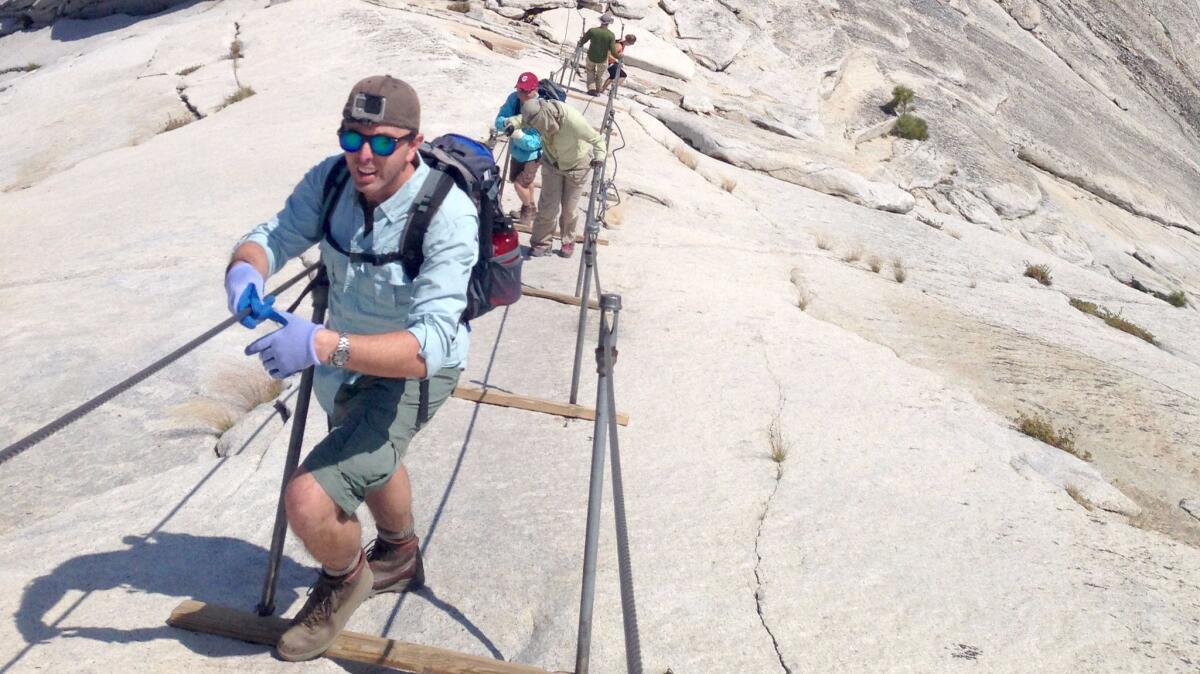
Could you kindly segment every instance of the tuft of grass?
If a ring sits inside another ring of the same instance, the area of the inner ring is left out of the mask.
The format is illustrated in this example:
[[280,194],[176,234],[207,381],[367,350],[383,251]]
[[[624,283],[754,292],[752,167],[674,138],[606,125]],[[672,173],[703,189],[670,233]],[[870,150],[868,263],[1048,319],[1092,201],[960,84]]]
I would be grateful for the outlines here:
[[1027,415],[1021,411],[1015,421],[1017,428],[1021,433],[1069,453],[1085,461],[1092,461],[1092,454],[1086,450],[1076,447],[1074,437],[1074,430],[1070,428],[1056,430],[1051,422],[1041,415]]
[[727,192],[731,193],[735,190],[737,185],[737,181],[733,178],[729,176],[722,176],[720,186]]
[[769,456],[772,461],[777,464],[777,471],[782,473],[782,465],[787,459],[791,448],[790,444],[783,435],[781,417],[778,412],[773,419],[768,429]]
[[920,117],[910,113],[905,113],[898,118],[892,134],[904,139],[922,141],[928,140],[928,126],[926,121]]
[[191,116],[177,117],[172,116],[164,124],[159,133],[165,133],[179,128],[185,126],[195,120]]
[[675,156],[686,166],[690,169],[695,170],[698,165],[699,160],[695,153],[688,150],[684,146],[680,145],[675,147],[674,152]]
[[842,260],[847,263],[854,263],[862,257],[863,251],[861,247],[856,246],[843,254]]
[[1082,497],[1081,493],[1075,485],[1068,485],[1065,490],[1068,495],[1077,503],[1089,511],[1093,510],[1092,504]]
[[962,232],[955,230],[949,230],[950,236],[957,240],[961,240],[962,236]]
[[822,250],[830,250],[832,247],[832,239],[826,233],[817,233],[815,236],[815,243],[818,248]]
[[881,270],[883,265],[881,258],[877,255],[872,255],[868,258],[867,263],[871,271],[878,274]]
[[240,39],[235,39],[230,43],[227,57],[232,60],[236,60],[244,57],[244,46]]
[[39,69],[42,65],[31,62],[22,66],[18,66],[0,69],[0,75],[16,72],[31,72]]
[[1120,313],[1115,314],[1105,308],[1093,303],[1070,297],[1069,302],[1072,307],[1084,313],[1100,318],[1109,326],[1135,336],[1153,345],[1157,345],[1157,340],[1151,332],[1122,317]]
[[221,107],[227,107],[235,103],[243,100],[252,96],[256,93],[250,86],[241,86],[232,94],[227,97]]
[[901,258],[898,257],[893,259],[892,263],[893,271],[893,276],[897,283],[903,284],[907,278],[907,271]]
[[228,403],[210,398],[202,397],[180,404],[171,411],[178,416],[190,419],[210,429],[218,436],[223,434],[235,425],[242,415],[240,411],[235,409]]
[[177,76],[186,76],[191,74],[199,70],[203,66],[199,65],[195,65],[184,68],[177,72]]
[[1172,305],[1181,308],[1188,305],[1189,301],[1183,290],[1177,290],[1169,294],[1165,295],[1162,299]]
[[802,272],[798,268],[792,270],[791,277],[791,281],[797,292],[796,305],[804,312],[811,302],[812,296],[808,289]]
[[1049,266],[1045,264],[1031,264],[1026,261],[1026,268],[1024,272],[1024,276],[1034,279],[1044,286],[1048,286],[1052,285],[1052,275]]

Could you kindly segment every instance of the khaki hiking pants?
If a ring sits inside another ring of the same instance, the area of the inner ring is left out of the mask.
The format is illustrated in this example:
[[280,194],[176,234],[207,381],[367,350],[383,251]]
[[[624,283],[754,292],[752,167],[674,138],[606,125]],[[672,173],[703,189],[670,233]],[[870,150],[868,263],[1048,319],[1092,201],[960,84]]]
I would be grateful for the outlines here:
[[591,172],[590,166],[586,164],[581,168],[563,171],[553,166],[544,153],[542,160],[542,186],[538,204],[538,211],[532,227],[531,245],[549,244],[555,229],[555,220],[561,227],[561,235],[564,242],[575,242],[575,230],[579,220],[578,202],[587,184],[588,177]]
[[589,91],[599,91],[603,82],[607,67],[607,62],[594,63],[584,57],[587,82],[587,87]]

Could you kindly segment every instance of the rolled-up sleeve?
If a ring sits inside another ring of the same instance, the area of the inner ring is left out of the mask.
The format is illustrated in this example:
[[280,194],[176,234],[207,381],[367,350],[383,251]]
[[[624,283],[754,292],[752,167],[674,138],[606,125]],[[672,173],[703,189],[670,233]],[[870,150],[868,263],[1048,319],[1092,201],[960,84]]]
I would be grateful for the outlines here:
[[320,216],[324,181],[335,161],[341,161],[340,155],[326,160],[310,169],[288,198],[283,209],[270,220],[257,226],[239,241],[238,245],[249,242],[256,243],[266,251],[269,264],[269,273],[274,274],[290,259],[299,255],[321,239]]
[[478,257],[479,248],[477,216],[472,208],[469,212],[458,208],[458,215],[448,215],[435,217],[426,234],[423,248],[424,262],[413,284],[412,303],[406,329],[414,335],[420,346],[420,355],[426,364],[428,379],[443,367],[452,351],[457,334],[460,318],[467,305],[467,289],[472,269]]

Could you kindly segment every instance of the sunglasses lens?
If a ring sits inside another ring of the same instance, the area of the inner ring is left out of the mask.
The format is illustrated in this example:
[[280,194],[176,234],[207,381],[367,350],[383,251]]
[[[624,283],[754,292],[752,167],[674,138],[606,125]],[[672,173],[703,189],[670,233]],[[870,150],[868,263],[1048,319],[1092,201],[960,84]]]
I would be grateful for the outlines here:
[[364,144],[365,138],[362,134],[355,131],[340,131],[338,135],[341,148],[346,152],[356,152],[360,150]]
[[398,139],[383,135],[375,135],[370,138],[371,149],[374,154],[380,156],[388,156],[395,152],[398,144]]

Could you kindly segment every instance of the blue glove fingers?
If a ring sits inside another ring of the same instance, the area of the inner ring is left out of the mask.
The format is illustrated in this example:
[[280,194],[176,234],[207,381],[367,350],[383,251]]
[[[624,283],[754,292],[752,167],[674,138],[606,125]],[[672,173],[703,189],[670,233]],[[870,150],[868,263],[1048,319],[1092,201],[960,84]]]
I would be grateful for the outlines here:
[[263,353],[273,345],[273,338],[277,333],[273,332],[256,340],[247,346],[244,351],[245,355],[249,356],[261,353],[264,360],[269,354]]

